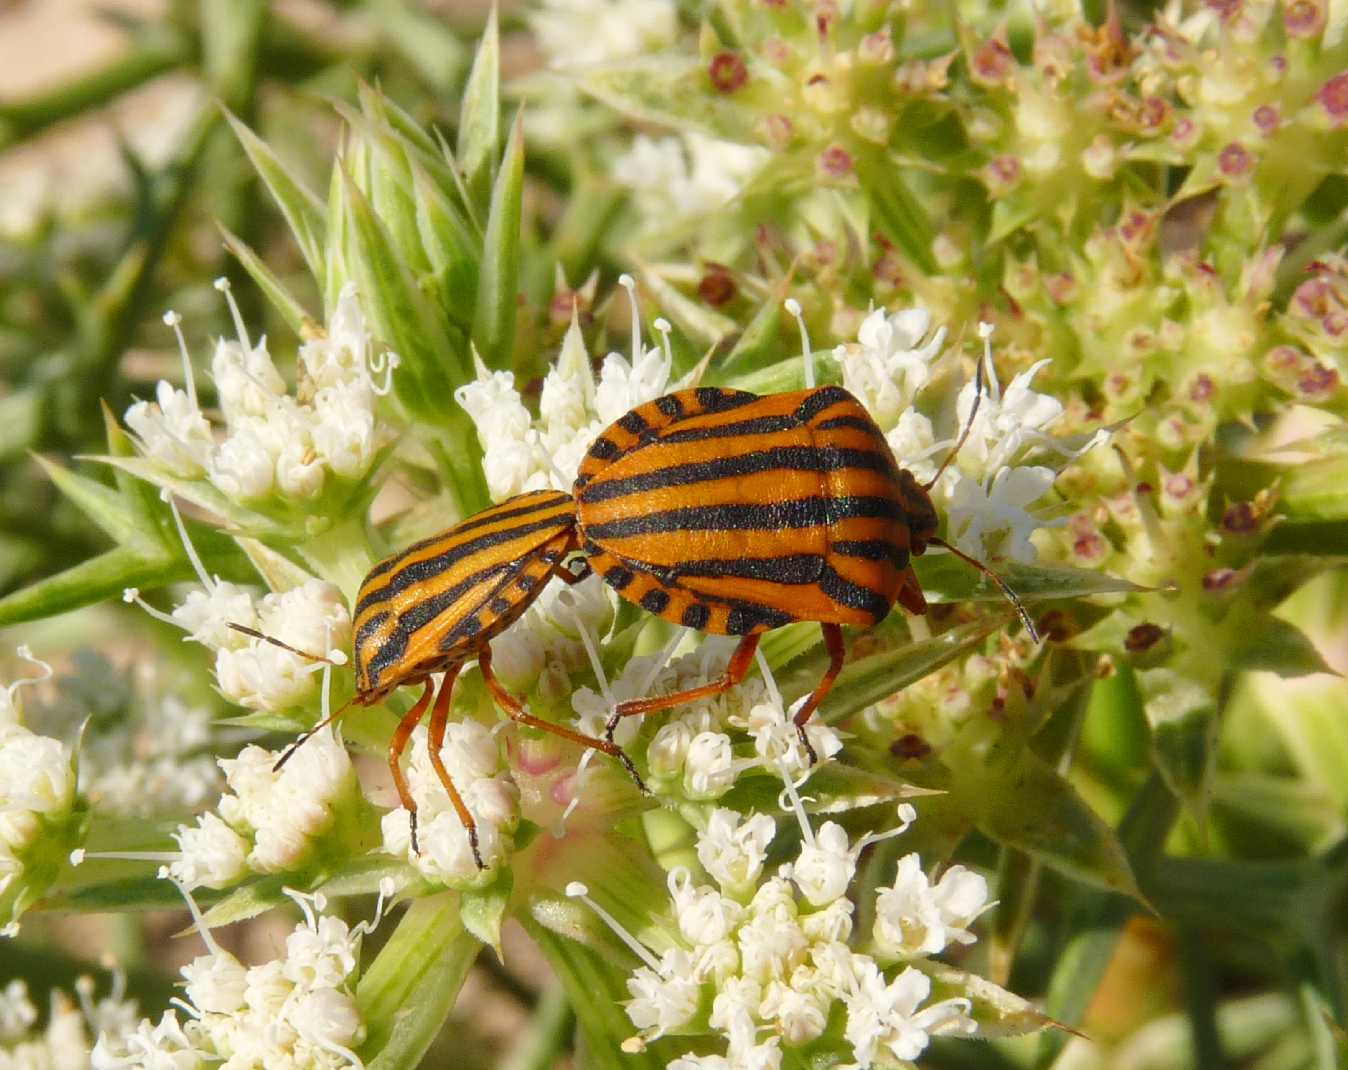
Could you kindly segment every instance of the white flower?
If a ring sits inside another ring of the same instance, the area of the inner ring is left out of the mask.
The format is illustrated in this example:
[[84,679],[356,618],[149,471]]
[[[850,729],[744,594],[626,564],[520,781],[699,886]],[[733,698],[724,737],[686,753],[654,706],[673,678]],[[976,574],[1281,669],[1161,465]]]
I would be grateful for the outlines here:
[[232,623],[256,629],[258,625],[253,598],[248,589],[227,581],[216,580],[209,587],[192,589],[182,603],[172,611],[172,618],[189,632],[190,638],[213,649],[228,647],[236,649],[249,645],[247,635],[227,626]]
[[179,846],[180,857],[168,866],[169,876],[189,888],[201,887],[222,888],[234,883],[247,872],[246,860],[249,847],[248,843],[216,814],[208,812],[198,817],[196,826],[181,826],[173,835]]
[[795,921],[764,913],[754,915],[738,929],[737,937],[744,976],[753,978],[762,983],[786,978],[804,959],[810,942]]
[[941,457],[936,454],[945,443],[937,445],[931,420],[913,407],[903,411],[894,427],[886,435],[886,440],[899,466],[910,471],[919,482],[925,485],[935,476]]
[[702,732],[692,738],[687,749],[684,782],[685,792],[690,799],[711,799],[721,796],[734,785],[735,777],[730,736],[717,732]]
[[343,478],[354,479],[363,475],[371,463],[378,445],[372,390],[364,381],[357,380],[322,388],[312,401],[316,417],[310,432],[314,449],[331,470]]
[[340,984],[356,969],[359,939],[342,919],[332,916],[315,917],[311,924],[296,927],[286,941],[285,976],[297,984],[308,987],[331,988]]
[[828,943],[845,942],[850,936],[852,924],[853,903],[844,896],[840,896],[823,909],[799,916],[802,930],[811,941]]
[[335,1045],[346,1049],[357,1043],[364,1036],[364,1026],[354,999],[351,995],[330,987],[309,990],[299,997],[289,1009],[288,1021],[300,1038],[328,1051]]
[[137,401],[128,408],[124,416],[125,424],[136,436],[143,453],[160,464],[170,473],[181,478],[196,478],[203,474],[213,448],[211,429],[196,402],[186,391],[177,389],[162,379],[156,386],[156,403]]
[[199,956],[181,968],[187,1000],[204,1013],[232,1014],[245,1007],[246,976],[247,970],[231,953],[220,951]]
[[931,316],[925,309],[911,308],[888,315],[881,309],[872,310],[858,329],[858,344],[839,347],[838,355],[842,366],[844,387],[861,401],[882,429],[888,431],[895,427],[904,411],[910,408],[917,393],[930,379],[930,365],[944,345],[946,332],[943,327],[930,334]]
[[[748,713],[747,728],[754,738],[756,753],[775,768],[785,767],[787,774],[797,774],[807,771],[813,764],[811,757],[801,742],[799,733],[793,719],[782,707],[780,702],[768,699],[754,705]],[[816,758],[822,761],[835,756],[842,748],[843,744],[840,734],[830,726],[817,719],[812,719],[805,724],[806,736],[814,750]]]
[[630,361],[617,353],[609,353],[604,359],[595,393],[595,409],[601,421],[606,424],[613,422],[632,409],[664,394],[668,389],[671,366],[664,349],[653,346],[641,352]]
[[0,742],[0,804],[11,809],[25,810],[39,814],[52,814],[69,809],[74,796],[75,784],[68,748],[59,741],[20,728],[11,730]]
[[688,1053],[674,1060],[668,1064],[666,1070],[738,1070],[727,1057],[715,1054],[699,1055]]
[[712,138],[696,132],[686,132],[680,137],[653,138],[638,133],[629,150],[614,161],[611,172],[616,181],[632,189],[644,208],[643,216],[663,220],[671,211],[680,216],[705,215],[735,198],[770,155],[765,149]]
[[954,484],[948,493],[945,509],[951,540],[963,551],[985,562],[1007,560],[1032,563],[1038,556],[1030,537],[1034,531],[1049,524],[1025,508],[1044,496],[1053,485],[1056,476],[1051,468],[1037,466],[999,469],[986,492],[978,481],[956,472]]
[[834,822],[827,822],[815,834],[815,843],[803,843],[799,857],[791,869],[791,878],[811,905],[823,907],[844,895],[855,873],[856,857],[852,851],[845,831]]
[[530,15],[531,26],[551,64],[556,67],[594,64],[641,54],[660,48],[673,40],[677,30],[677,6],[669,0],[545,0],[544,6]]
[[209,460],[209,477],[212,483],[227,496],[242,502],[255,501],[271,494],[275,485],[276,460],[268,447],[267,439],[258,432],[260,426],[251,421],[235,423],[228,435],[213,452]]
[[287,389],[268,352],[264,337],[256,345],[247,348],[237,340],[219,339],[212,362],[212,375],[215,381],[221,408],[227,421],[232,425],[248,417],[267,418],[278,401],[287,395]]
[[700,1000],[700,986],[694,978],[692,965],[686,953],[673,948],[661,957],[659,972],[647,966],[639,967],[627,981],[627,987],[633,998],[626,1003],[626,1013],[635,1026],[648,1034],[650,1039],[681,1028],[691,1021],[697,1010]]
[[[991,360],[985,360],[992,381],[980,402],[967,438],[957,459],[959,466],[968,473],[986,478],[1012,463],[1027,445],[1048,440],[1045,430],[1060,418],[1064,410],[1057,398],[1032,391],[1030,384],[1039,370],[1052,361],[1044,358],[1013,378],[1003,394],[999,389]],[[975,401],[977,383],[975,379],[965,384],[957,398],[957,425],[962,429],[967,423]]]
[[176,1010],[165,1011],[157,1025],[146,1019],[134,1031],[116,1036],[101,1034],[89,1058],[93,1070],[199,1070],[207,1064],[178,1020]]
[[755,814],[742,824],[736,812],[718,808],[710,815],[706,829],[699,835],[697,850],[699,860],[710,875],[730,894],[741,893],[756,884],[766,860],[766,849],[776,831],[775,822],[766,814]]
[[719,1030],[728,1036],[730,1056],[740,1063],[740,1054],[754,1045],[757,1030],[756,1015],[762,999],[762,985],[757,981],[747,976],[727,979],[720,985],[714,998],[708,1021],[712,1028]]
[[804,1045],[820,1036],[826,1028],[832,999],[831,993],[810,966],[800,966],[793,970],[788,981],[774,980],[767,985],[759,1012],[764,1019],[775,1021],[784,1039],[793,1046]]
[[674,904],[676,918],[681,932],[686,939],[695,945],[714,945],[726,940],[744,918],[744,906],[706,886],[693,887],[687,869],[680,867],[670,873],[668,884]]
[[26,982],[16,979],[9,982],[0,992],[0,1042],[12,1043],[22,1037],[38,1020],[38,1010],[29,998]]
[[366,325],[354,282],[346,282],[340,291],[337,302],[323,336],[307,340],[300,346],[298,356],[312,387],[317,391],[358,381],[370,385],[370,364],[373,339]]
[[952,999],[918,1009],[930,993],[931,981],[913,966],[905,969],[889,983],[873,961],[863,956],[853,956],[854,988],[844,998],[847,1005],[846,1039],[853,1045],[859,1067],[870,1067],[885,1052],[894,1059],[913,1060],[927,1047],[931,1034],[951,1032],[973,1033],[975,1025],[967,1016],[970,1005],[966,999]]
[[938,954],[952,941],[967,944],[974,940],[967,927],[987,907],[988,887],[984,877],[960,866],[952,866],[935,887],[931,886],[915,853],[900,858],[892,887],[878,889],[873,935],[877,946],[881,951],[901,956]]

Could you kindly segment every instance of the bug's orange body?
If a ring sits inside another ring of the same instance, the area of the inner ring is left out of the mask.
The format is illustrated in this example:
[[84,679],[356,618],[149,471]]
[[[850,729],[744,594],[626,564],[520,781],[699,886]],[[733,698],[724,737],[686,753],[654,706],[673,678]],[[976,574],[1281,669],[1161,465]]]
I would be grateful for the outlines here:
[[661,397],[624,415],[597,438],[582,463],[574,488],[578,533],[589,562],[622,597],[674,623],[706,631],[744,636],[720,680],[688,692],[621,703],[609,724],[610,735],[620,717],[648,713],[729,689],[745,676],[762,632],[796,621],[820,622],[831,661],[825,676],[794,717],[803,745],[813,754],[803,726],[841,671],[844,657],[841,624],[868,628],[885,617],[896,601],[919,615],[927,606],[909,562],[935,536],[938,520],[929,496],[909,473],[899,469],[881,431],[856,399],[839,386],[762,397],[742,391],[699,388]]
[[800,620],[869,628],[885,617],[896,600],[920,614],[926,607],[908,559],[935,533],[936,517],[926,493],[897,465],[882,434],[858,401],[839,386],[761,397],[737,390],[687,390],[636,408],[606,430],[596,441],[581,466],[575,489],[578,528],[590,563],[621,596],[670,621],[719,634],[748,635]]

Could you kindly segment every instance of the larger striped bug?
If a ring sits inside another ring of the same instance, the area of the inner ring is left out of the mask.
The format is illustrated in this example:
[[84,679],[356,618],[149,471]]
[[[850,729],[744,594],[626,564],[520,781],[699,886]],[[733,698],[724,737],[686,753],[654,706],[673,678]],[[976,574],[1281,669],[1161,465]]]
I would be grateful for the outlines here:
[[[687,390],[657,399],[624,415],[597,438],[581,464],[574,490],[579,537],[590,564],[621,597],[677,625],[742,638],[721,677],[703,686],[664,696],[635,699],[618,704],[606,727],[609,739],[623,717],[650,713],[723,692],[745,678],[763,632],[797,621],[819,622],[830,661],[824,676],[795,714],[796,731],[812,762],[816,759],[804,726],[834,684],[846,658],[841,626],[871,627],[884,618],[896,602],[914,614],[925,614],[928,605],[909,561],[932,545],[942,546],[990,576],[1014,604],[1032,638],[1036,629],[1013,592],[992,571],[937,537],[938,517],[928,493],[942,471],[924,486],[897,464],[881,432],[862,405],[841,386],[827,386],[771,396],[709,388]],[[976,406],[946,463],[957,453],[976,413]]]

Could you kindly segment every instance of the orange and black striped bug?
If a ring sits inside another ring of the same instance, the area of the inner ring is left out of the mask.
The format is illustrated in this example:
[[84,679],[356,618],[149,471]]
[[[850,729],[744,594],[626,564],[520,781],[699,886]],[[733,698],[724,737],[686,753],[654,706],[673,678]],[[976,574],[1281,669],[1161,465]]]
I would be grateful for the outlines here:
[[[942,472],[924,486],[897,464],[882,433],[858,400],[840,386],[828,386],[763,397],[743,391],[701,388],[664,396],[627,413],[597,437],[581,465],[574,487],[578,536],[590,564],[621,597],[677,625],[742,638],[720,679],[688,691],[619,703],[607,725],[608,739],[623,717],[645,714],[720,693],[745,677],[763,632],[797,621],[820,622],[831,664],[793,718],[810,761],[816,760],[804,727],[842,670],[845,654],[841,625],[872,627],[898,603],[914,614],[926,613],[927,603],[909,560],[933,545],[942,546],[990,576],[1014,603],[1030,636],[1038,635],[1018,599],[994,573],[937,537],[938,517],[928,492]],[[976,403],[946,465],[960,448],[977,412]]]
[[[838,385],[768,396],[717,388],[695,388],[668,395],[627,412],[596,439],[583,460],[571,494],[546,489],[514,497],[379,562],[362,582],[353,615],[356,694],[344,707],[296,741],[281,757],[278,768],[306,738],[354,705],[373,706],[399,686],[424,683],[424,692],[402,719],[390,742],[388,762],[402,805],[409,811],[416,850],[416,808],[399,763],[412,732],[430,706],[430,761],[467,831],[480,868],[475,823],[440,759],[454,681],[466,662],[476,659],[489,693],[513,720],[612,755],[644,790],[637,768],[611,737],[622,717],[649,713],[726,691],[745,678],[763,632],[796,621],[820,622],[831,664],[795,715],[795,724],[811,761],[815,758],[804,727],[842,669],[845,654],[841,626],[873,627],[898,603],[917,615],[928,607],[909,559],[941,544],[991,577],[1015,605],[1031,637],[1035,628],[1014,594],[988,569],[937,537],[938,519],[926,486],[898,466],[878,427],[854,397]],[[593,569],[623,598],[667,620],[696,630],[743,637],[719,680],[675,694],[617,704],[601,739],[532,716],[492,673],[490,641],[521,616],[553,576],[576,583]],[[977,403],[946,463],[959,451],[977,410]],[[580,571],[571,573],[565,559],[579,549]],[[430,676],[444,673],[437,693]]]

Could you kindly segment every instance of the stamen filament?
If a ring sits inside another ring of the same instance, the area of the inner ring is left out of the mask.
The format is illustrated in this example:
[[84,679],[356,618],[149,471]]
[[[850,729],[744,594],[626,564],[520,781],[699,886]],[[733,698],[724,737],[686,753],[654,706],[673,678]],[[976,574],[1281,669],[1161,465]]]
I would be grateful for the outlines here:
[[812,350],[807,328],[799,302],[794,298],[788,298],[784,303],[785,310],[795,318],[800,332],[804,370],[804,379],[806,388],[813,389],[816,384],[815,370]]
[[189,537],[182,518],[171,493],[164,491],[161,495],[162,499],[167,503],[171,511],[186,553],[202,585],[208,593],[214,591],[215,583],[208,574]]
[[631,310],[632,327],[631,332],[631,360],[634,367],[642,352],[640,310],[636,292],[636,284],[634,279],[629,273],[623,273],[619,278],[619,284],[625,288],[628,294]]
[[183,369],[185,388],[189,401],[194,408],[199,408],[195,384],[193,367],[181,327],[182,316],[175,311],[169,310],[164,313],[163,322],[174,331],[179,348]]
[[252,348],[250,339],[237,303],[232,294],[232,288],[228,278],[221,276],[214,281],[214,288],[224,295],[235,325],[238,340],[245,351],[250,351]]
[[660,962],[649,949],[643,945],[611,914],[589,896],[587,886],[579,882],[571,882],[566,886],[565,893],[568,898],[578,899],[591,908],[631,950],[648,966],[658,974],[662,972]]

